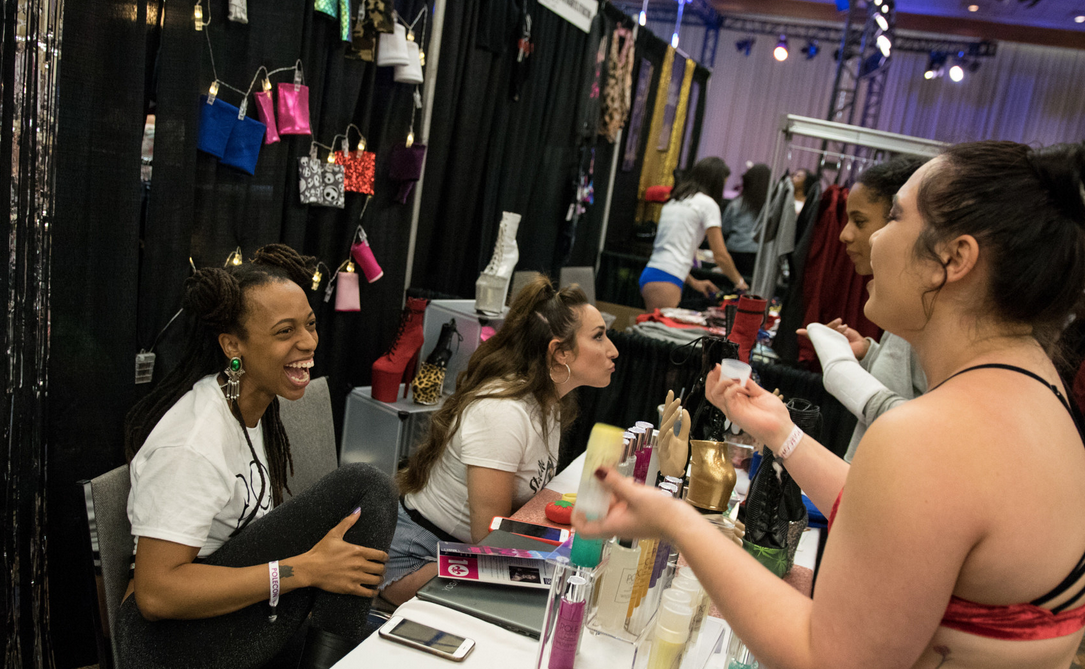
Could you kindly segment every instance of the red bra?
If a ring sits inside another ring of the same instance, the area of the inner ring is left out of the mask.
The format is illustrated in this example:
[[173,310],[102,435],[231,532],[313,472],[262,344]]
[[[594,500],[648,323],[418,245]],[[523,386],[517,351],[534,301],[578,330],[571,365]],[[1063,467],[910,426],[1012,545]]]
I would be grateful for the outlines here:
[[[1073,610],[1056,613],[1051,610],[1042,608],[1034,603],[1009,605],[991,605],[972,602],[952,595],[940,625],[982,637],[1009,640],[1033,640],[1057,638],[1076,632],[1085,626],[1085,605]],[[830,532],[842,497],[842,489],[831,509],[828,524]],[[1061,588],[1057,587],[1054,593],[1039,599],[1051,598],[1058,595]]]

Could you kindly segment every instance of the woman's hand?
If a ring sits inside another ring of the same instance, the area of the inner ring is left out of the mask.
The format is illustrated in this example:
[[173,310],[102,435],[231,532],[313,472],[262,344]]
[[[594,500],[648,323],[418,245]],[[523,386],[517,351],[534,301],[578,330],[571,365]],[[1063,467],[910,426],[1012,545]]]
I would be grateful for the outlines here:
[[766,391],[749,379],[744,388],[736,381],[721,375],[720,368],[718,364],[710,371],[706,381],[706,398],[731,420],[762,443],[774,450],[783,444],[793,427],[789,412],[779,397]]
[[613,500],[605,518],[597,520],[588,520],[581,511],[574,511],[572,521],[576,532],[590,538],[608,538],[615,536],[626,539],[649,539],[663,537],[671,538],[668,532],[694,521],[690,516],[700,516],[690,505],[661,493],[659,489],[635,483],[632,479],[623,476],[613,469],[600,467],[595,473],[604,488],[613,494]]
[[703,280],[697,279],[690,277],[688,281],[690,287],[705,295],[706,297],[713,298],[719,290],[716,285],[707,279]]
[[344,540],[344,535],[355,523],[360,516],[360,509],[356,509],[353,513],[347,516],[309,551],[298,558],[284,562],[280,569],[296,564],[309,585],[329,592],[367,597],[376,597],[377,587],[382,581],[388,555],[382,551],[354,544]]
[[[842,322],[842,318],[838,318],[824,325],[827,327],[833,329],[842,334],[847,338],[850,347],[857,360],[862,360],[868,351],[871,343],[859,333]],[[807,338],[808,334],[806,328],[801,328],[796,333]]]

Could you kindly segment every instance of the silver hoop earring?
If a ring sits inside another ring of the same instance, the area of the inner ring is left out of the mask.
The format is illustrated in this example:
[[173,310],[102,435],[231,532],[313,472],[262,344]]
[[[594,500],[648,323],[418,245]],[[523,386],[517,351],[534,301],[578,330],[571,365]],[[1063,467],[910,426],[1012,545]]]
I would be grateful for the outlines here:
[[239,357],[233,357],[224,372],[228,382],[224,385],[226,399],[229,401],[234,401],[238,399],[240,395],[240,378],[246,372],[243,368],[242,361]]
[[552,381],[557,385],[562,385],[569,382],[571,378],[571,369],[567,363],[564,363],[564,366],[567,371],[567,378],[564,380],[559,382],[559,381],[553,379],[553,375],[552,373],[553,367],[551,368],[550,373],[550,377]]

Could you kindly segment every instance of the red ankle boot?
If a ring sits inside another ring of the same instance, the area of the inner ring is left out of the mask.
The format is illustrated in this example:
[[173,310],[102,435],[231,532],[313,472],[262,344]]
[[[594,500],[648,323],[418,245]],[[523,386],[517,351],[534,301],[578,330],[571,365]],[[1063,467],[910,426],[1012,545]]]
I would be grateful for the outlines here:
[[764,320],[767,300],[755,295],[742,295],[739,299],[735,321],[731,332],[727,335],[728,340],[739,346],[739,360],[749,363],[750,353],[756,341],[759,330]]
[[418,298],[407,298],[407,304],[403,310],[395,340],[390,349],[372,365],[372,398],[391,404],[396,401],[400,384],[405,383],[408,387],[414,375],[423,341],[423,315],[429,300]]

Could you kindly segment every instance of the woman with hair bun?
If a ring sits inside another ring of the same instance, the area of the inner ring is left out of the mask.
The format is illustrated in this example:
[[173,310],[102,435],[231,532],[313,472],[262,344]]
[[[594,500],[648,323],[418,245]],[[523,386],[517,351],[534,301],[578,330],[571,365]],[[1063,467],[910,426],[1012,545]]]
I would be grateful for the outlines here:
[[465,371],[458,376],[456,389],[432,419],[431,431],[396,478],[402,498],[398,522],[389,556],[382,597],[397,605],[413,596],[417,589],[436,574],[436,548],[439,540],[475,543],[487,535],[493,516],[509,516],[545,486],[555,474],[561,430],[576,418],[575,389],[581,386],[602,387],[609,385],[618,352],[607,336],[603,318],[577,285],[555,290],[548,277],[540,275],[519,291],[501,328],[474,352]]
[[182,361],[127,416],[125,431],[131,481],[128,513],[136,543],[133,577],[117,617],[115,638],[126,667],[261,667],[276,657],[308,626],[302,667],[330,667],[363,639],[370,604],[381,580],[395,523],[395,491],[391,479],[365,464],[342,466],[285,503],[283,497],[292,463],[289,442],[279,416],[279,397],[296,400],[304,395],[318,340],[315,319],[304,290],[314,270],[316,260],[277,243],[259,249],[252,261],[222,269],[201,269],[185,283],[183,307],[192,325]]
[[819,509],[830,510],[830,528],[812,600],[798,593],[721,535],[685,503],[668,500],[603,468],[597,474],[616,498],[607,517],[595,522],[574,515],[574,526],[586,535],[665,536],[685,557],[735,633],[763,664],[779,669],[897,667],[984,669],[1064,669],[1073,661],[1085,629],[1085,428],[1048,354],[1069,313],[1082,300],[1085,279],[1085,144],[1036,149],[1010,142],[986,141],[953,146],[917,170],[896,195],[887,225],[872,234],[870,262],[874,275],[864,313],[879,326],[906,339],[916,351],[932,389],[875,419],[850,466],[793,425],[781,400],[753,383],[742,385],[711,371],[706,394],[731,419],[771,449]]

